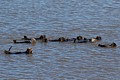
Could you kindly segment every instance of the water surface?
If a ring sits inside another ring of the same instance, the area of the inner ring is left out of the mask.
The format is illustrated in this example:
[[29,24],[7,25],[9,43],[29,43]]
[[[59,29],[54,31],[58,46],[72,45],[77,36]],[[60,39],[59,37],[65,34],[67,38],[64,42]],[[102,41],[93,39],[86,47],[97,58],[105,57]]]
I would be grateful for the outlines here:
[[[0,0],[0,57],[0,79],[3,80],[23,79],[34,80],[119,80],[120,78],[119,73],[120,75],[120,53],[119,55],[120,49],[120,32],[120,0],[99,0],[101,1],[95,0],[39,0]],[[102,41],[95,43],[79,44],[75,44],[71,42],[65,43],[51,43],[53,42],[43,43],[38,42],[34,47],[30,44],[13,44],[12,39],[19,39],[26,35],[30,37],[40,37],[38,36],[44,33],[49,39],[61,37],[61,36],[71,38],[81,35],[89,38],[94,37],[98,35],[102,37]],[[29,47],[33,47],[33,54],[31,55],[19,54],[21,55],[5,55],[3,52],[4,50],[10,48],[8,47],[13,46],[12,51],[25,51]],[[101,48],[96,45],[99,43],[110,43],[114,42],[118,45],[117,48]]]

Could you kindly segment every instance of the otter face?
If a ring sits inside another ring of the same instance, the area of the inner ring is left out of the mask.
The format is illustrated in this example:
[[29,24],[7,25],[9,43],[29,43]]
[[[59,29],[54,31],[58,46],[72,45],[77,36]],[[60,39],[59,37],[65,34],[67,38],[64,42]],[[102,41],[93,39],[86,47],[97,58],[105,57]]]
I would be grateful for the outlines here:
[[32,45],[36,44],[36,39],[34,38],[31,39],[31,44],[34,44]]
[[12,52],[5,50],[4,49],[4,53],[9,54]]
[[27,36],[24,36],[24,39],[28,39]]
[[94,37],[93,39],[92,37],[91,42],[96,42],[97,41]]
[[97,41],[98,40],[99,40],[103,39],[99,36],[96,36]]
[[38,38],[43,39],[47,38],[46,37],[46,35],[42,35]]
[[78,40],[82,40],[84,38],[81,36],[77,36],[76,40],[77,39]]
[[112,47],[116,47],[117,46],[116,43],[113,42],[110,46]]
[[61,42],[64,42],[66,40],[64,39],[66,38],[63,37],[59,38],[60,43]]
[[33,49],[31,48],[27,48],[26,52],[28,53],[32,53]]

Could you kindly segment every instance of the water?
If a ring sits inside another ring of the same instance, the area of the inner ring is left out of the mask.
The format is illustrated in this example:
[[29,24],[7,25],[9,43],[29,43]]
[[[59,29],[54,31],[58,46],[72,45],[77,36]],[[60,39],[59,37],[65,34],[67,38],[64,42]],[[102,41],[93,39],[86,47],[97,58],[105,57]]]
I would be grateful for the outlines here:
[[[99,0],[101,1],[95,0],[40,0],[0,0],[0,57],[0,80],[20,80],[18,79],[29,80],[119,80],[120,78],[119,73],[120,75],[120,45],[120,17],[120,0]],[[34,47],[30,44],[13,44],[12,39],[19,39],[26,35],[30,37],[37,37],[42,34],[45,34],[49,39],[61,37],[61,36],[71,38],[80,35],[90,38],[99,35],[102,37],[102,41],[98,43],[108,43],[114,42],[118,45],[117,48],[103,48],[97,47],[97,43],[77,44],[71,43],[54,43],[50,42],[45,44],[38,42]],[[33,54],[31,55],[19,54],[21,55],[6,55],[2,52],[11,46],[13,46],[12,51],[25,51],[29,47],[33,47]]]

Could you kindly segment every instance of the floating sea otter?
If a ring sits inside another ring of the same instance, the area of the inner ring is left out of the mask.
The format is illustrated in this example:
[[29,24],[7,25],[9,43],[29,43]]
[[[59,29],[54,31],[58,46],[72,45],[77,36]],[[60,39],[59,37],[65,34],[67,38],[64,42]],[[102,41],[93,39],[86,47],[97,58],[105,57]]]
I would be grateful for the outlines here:
[[36,39],[35,38],[31,38],[31,40],[23,41],[19,41],[13,40],[13,41],[15,44],[20,43],[28,43],[35,44],[36,43]]
[[78,37],[74,38],[74,43],[84,43],[88,42],[88,39],[84,37],[80,36],[76,36]]
[[66,39],[64,37],[60,37],[60,38],[52,40],[48,40],[51,42],[64,42]]
[[25,37],[21,39],[26,40],[31,40],[31,38],[26,37],[28,36],[23,36]]
[[75,39],[71,38],[73,39],[69,39],[64,37],[60,37],[60,38],[52,40],[48,40],[51,42],[64,42],[73,41]]
[[[36,38],[33,39],[38,40],[42,42],[47,42],[48,41],[46,37],[46,35],[40,35],[40,37]],[[31,40],[33,38],[28,38],[27,36],[23,36],[25,37],[21,39],[26,40]],[[23,43],[32,43],[30,41],[26,41],[24,42],[20,42]]]
[[[33,39],[40,40],[47,38],[46,37],[46,35],[40,35],[40,37],[36,38]],[[26,40],[31,40],[31,38],[26,37],[28,36],[23,36],[25,37],[21,39]]]
[[108,44],[98,44],[99,48],[100,47],[112,48],[117,47],[116,43],[112,42],[114,43]]
[[4,50],[4,53],[7,54],[24,54],[22,53],[27,54],[32,54],[32,50],[33,52],[32,48],[27,48],[27,50],[23,52],[12,52],[10,51],[12,47],[12,46],[8,49],[10,50]]
[[97,36],[94,38],[89,39],[89,42],[96,42],[101,40],[102,39],[101,36]]
[[96,36],[95,38],[88,39],[81,36],[76,36],[78,37],[74,39],[74,43],[83,43],[92,42],[96,42],[101,40],[101,37],[100,36]]

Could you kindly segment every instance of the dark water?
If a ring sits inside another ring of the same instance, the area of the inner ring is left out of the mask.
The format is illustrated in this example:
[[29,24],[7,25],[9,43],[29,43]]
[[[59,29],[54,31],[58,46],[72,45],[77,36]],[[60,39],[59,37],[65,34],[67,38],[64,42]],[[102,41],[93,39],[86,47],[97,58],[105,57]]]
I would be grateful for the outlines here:
[[[18,79],[29,80],[119,80],[120,78],[120,21],[120,0],[0,0],[0,80],[20,80]],[[90,38],[99,35],[103,38],[100,43],[107,43],[116,42],[118,46],[117,48],[103,48],[97,47],[97,43],[78,44],[70,43],[54,43],[50,42],[45,44],[38,42],[34,47],[30,44],[13,44],[12,41],[14,39],[19,39],[26,35],[30,37],[37,37],[42,34],[45,34],[49,38],[57,38],[62,36],[71,38],[80,35]],[[25,48],[32,47],[33,49],[33,54],[31,55],[19,54],[21,55],[5,55],[3,52],[4,50],[10,48],[8,47],[13,46],[12,51],[23,51],[27,49]]]

